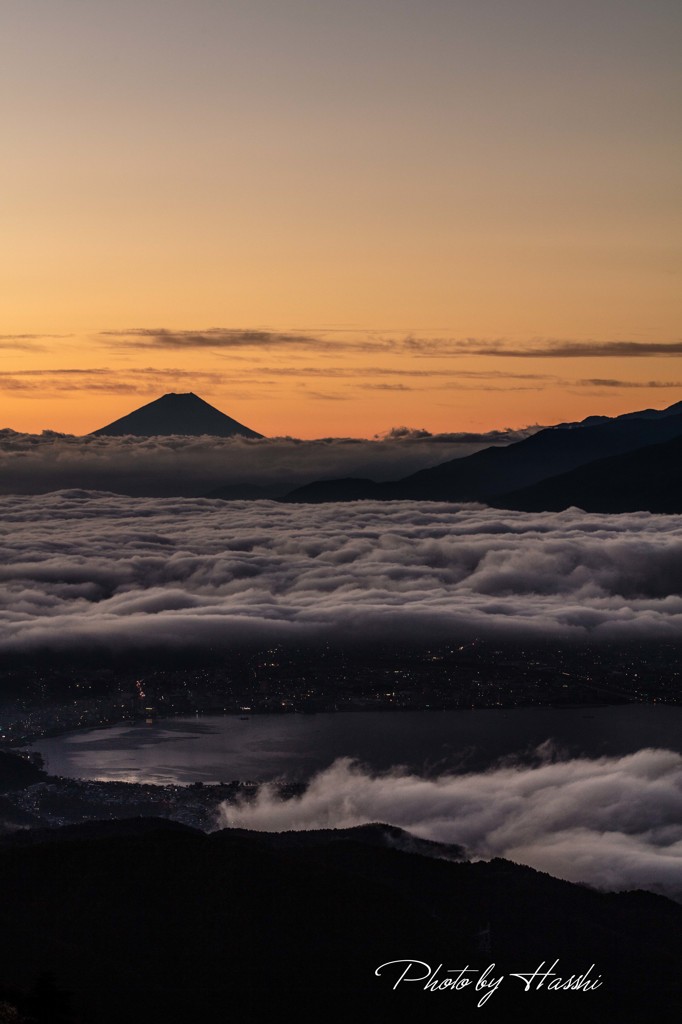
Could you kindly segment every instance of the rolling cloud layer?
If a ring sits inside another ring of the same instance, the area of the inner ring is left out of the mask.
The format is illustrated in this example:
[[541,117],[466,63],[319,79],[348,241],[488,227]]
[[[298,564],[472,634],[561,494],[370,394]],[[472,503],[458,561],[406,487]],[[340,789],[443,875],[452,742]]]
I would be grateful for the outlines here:
[[555,761],[547,749],[545,762],[536,767],[502,765],[483,773],[424,778],[400,769],[379,776],[348,760],[340,759],[313,779],[302,796],[287,800],[278,797],[276,785],[263,786],[252,803],[222,805],[219,825],[267,831],[278,831],[352,826],[377,821],[399,826],[422,838],[463,845],[473,859],[501,856],[568,880],[611,890],[645,888],[682,900],[682,756],[668,750],[643,749],[629,756]]
[[571,510],[558,514],[505,512],[480,506],[401,502],[311,506],[201,499],[135,499],[104,493],[67,491],[32,497],[0,497],[0,650],[74,649],[85,644],[130,649],[154,645],[229,645],[252,640],[394,637],[410,641],[471,635],[623,639],[678,639],[682,629],[682,517],[634,513],[611,517]]
[[453,458],[465,456],[492,444],[508,444],[530,435],[540,428],[479,434],[433,434],[398,426],[378,440],[326,439],[303,441],[291,438],[260,439],[200,437],[78,437],[49,432],[38,435],[18,433],[10,429],[0,430],[0,494],[37,494],[68,488],[103,490],[139,496],[200,496],[225,485],[252,485],[270,488],[278,494],[321,478],[356,476],[380,480],[395,479]]

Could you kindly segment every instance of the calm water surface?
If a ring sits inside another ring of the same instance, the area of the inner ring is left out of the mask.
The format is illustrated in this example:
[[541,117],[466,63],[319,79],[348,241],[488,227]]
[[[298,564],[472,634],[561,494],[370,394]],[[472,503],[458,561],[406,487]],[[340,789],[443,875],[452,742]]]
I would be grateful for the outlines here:
[[399,765],[430,775],[448,771],[480,771],[506,757],[527,757],[541,744],[549,742],[565,755],[593,757],[631,753],[643,747],[660,747],[682,752],[682,708],[658,705],[631,705],[627,706],[571,709],[531,708],[500,710],[365,712],[307,715],[256,715],[245,721],[235,716],[192,716],[161,720],[152,725],[137,723],[67,734],[38,742],[32,746],[44,756],[51,773],[70,777],[164,784],[283,778],[303,781],[341,756],[357,759],[373,769],[381,771]]

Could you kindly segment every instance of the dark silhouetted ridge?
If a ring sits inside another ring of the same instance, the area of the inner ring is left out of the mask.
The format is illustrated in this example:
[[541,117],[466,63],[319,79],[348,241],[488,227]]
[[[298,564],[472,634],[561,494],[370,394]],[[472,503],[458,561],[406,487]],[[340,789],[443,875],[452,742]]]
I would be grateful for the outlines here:
[[382,500],[386,499],[385,486],[366,478],[340,478],[328,480],[315,481],[295,489],[281,499],[286,502],[317,503],[362,500],[373,499]]
[[499,497],[589,464],[597,460],[621,455],[682,436],[682,402],[663,410],[649,410],[594,422],[594,418],[579,424],[564,424],[544,429],[523,440],[504,447],[490,447],[463,458],[457,458],[413,474],[400,480],[383,483],[359,480],[330,480],[314,482],[289,493],[284,500],[308,502],[365,500],[386,500],[476,501],[498,503]]
[[[276,837],[230,830],[210,835],[182,829],[160,829],[156,821],[148,828],[112,823],[91,835],[51,835],[30,846],[0,846],[0,875],[3,881],[0,939],[0,993],[25,990],[49,970],[55,990],[70,994],[75,1020],[84,1024],[224,1024],[228,1021],[352,1021],[356,1024],[397,1021],[571,1024],[576,1021],[628,1024],[677,1021],[681,1010],[682,906],[647,892],[601,893],[501,859],[477,863],[438,858],[438,844],[425,844],[429,857],[394,848],[406,835],[383,826]],[[393,988],[398,976],[395,966],[376,976],[377,967],[400,958],[413,958],[445,972],[468,967],[479,972],[495,962],[495,976],[505,975],[505,982],[480,1010],[475,990],[432,992],[415,983]],[[527,991],[511,972],[530,972],[557,959],[564,978],[591,970],[604,984],[593,992]],[[63,1018],[44,1015],[38,1020],[55,1024]]]
[[208,435],[221,437],[240,436],[251,438],[259,438],[263,436],[221,412],[193,393],[168,393],[106,426],[94,431],[94,435],[117,436],[163,436],[176,435],[193,436]]
[[416,473],[400,482],[406,497],[420,498],[426,496],[449,500],[484,500],[590,463],[597,459],[618,455],[682,435],[682,415],[651,419],[625,418],[576,429],[549,428],[505,448],[489,448],[463,459],[459,459]]
[[671,440],[605,459],[600,459],[567,473],[551,477],[531,486],[501,496],[493,503],[501,507],[529,511],[558,511],[575,505],[585,511],[615,513],[637,511],[647,511],[657,513],[682,513],[682,436]]

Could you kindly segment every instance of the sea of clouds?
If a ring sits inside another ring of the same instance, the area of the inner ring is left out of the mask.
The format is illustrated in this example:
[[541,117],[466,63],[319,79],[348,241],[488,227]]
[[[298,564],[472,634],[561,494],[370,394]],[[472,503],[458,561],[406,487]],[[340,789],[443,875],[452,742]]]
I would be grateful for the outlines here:
[[[608,516],[571,509],[558,514],[503,511],[472,504],[401,502],[300,505],[187,498],[133,498],[105,492],[70,490],[40,495],[0,497],[0,652],[29,652],[46,649],[68,653],[85,646],[109,650],[236,645],[252,641],[334,639],[349,642],[394,637],[406,642],[483,635],[517,638],[678,640],[682,634],[682,517],[636,513]],[[682,899],[682,758],[675,752],[645,749],[625,756],[559,759],[548,750],[534,764],[505,762],[486,771],[423,777],[403,767],[381,774],[342,759],[315,777],[300,797],[282,801],[274,786],[263,788],[252,805],[224,807],[221,823],[265,830],[343,826],[383,820],[422,837],[460,844],[475,858],[503,856],[567,879],[609,888],[645,887]]]
[[666,750],[643,749],[627,756],[557,760],[548,745],[544,762],[536,766],[503,764],[484,772],[424,778],[400,768],[378,775],[347,759],[340,759],[313,778],[302,796],[282,800],[275,784],[263,786],[254,800],[237,806],[225,802],[220,811],[220,826],[270,831],[349,827],[376,821],[398,826],[421,838],[462,845],[471,859],[507,858],[564,879],[610,890],[644,888],[682,901],[682,755]]
[[120,650],[159,645],[233,645],[247,641],[326,638],[347,641],[397,637],[407,641],[477,635],[536,637],[675,640],[682,635],[682,517],[635,513],[614,516],[589,514],[573,509],[557,514],[502,511],[481,506],[412,502],[287,505],[269,501],[233,502],[205,499],[133,498],[107,493],[71,490],[39,496],[0,496],[0,650],[75,649],[85,644]]
[[0,430],[0,494],[36,494],[68,488],[104,490],[137,496],[201,496],[226,486],[255,486],[267,489],[267,496],[279,495],[315,480],[351,476],[383,480],[396,479],[454,458],[463,457],[490,445],[507,445],[535,433],[540,427],[475,434],[469,433],[431,435],[428,431],[398,427],[375,439],[331,438],[305,441],[289,437],[256,439],[201,436],[137,437],[75,436],[46,431],[39,435],[22,433],[9,429]]

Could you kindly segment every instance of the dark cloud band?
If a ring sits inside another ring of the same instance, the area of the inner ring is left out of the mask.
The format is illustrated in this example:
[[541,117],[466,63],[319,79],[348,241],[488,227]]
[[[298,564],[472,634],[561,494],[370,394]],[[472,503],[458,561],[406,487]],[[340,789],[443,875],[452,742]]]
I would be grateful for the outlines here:
[[7,429],[0,432],[0,493],[38,493],[75,487],[149,496],[200,496],[223,486],[248,485],[269,488],[269,493],[283,493],[319,478],[353,476],[392,480],[451,458],[467,455],[487,445],[512,443],[539,429],[434,435],[426,431],[400,427],[388,432],[382,440],[326,439],[303,441],[291,438],[252,440],[242,438],[184,437],[77,437],[49,432],[39,435],[20,434]]
[[682,342],[642,342],[629,340],[585,341],[554,339],[535,339],[523,344],[504,339],[466,338],[431,338],[411,335],[397,337],[356,330],[353,338],[328,337],[326,332],[295,332],[215,327],[201,330],[172,330],[164,328],[137,328],[101,331],[99,336],[117,347],[171,349],[288,349],[313,350],[332,353],[336,351],[377,352],[431,356],[490,356],[524,358],[587,358],[598,357],[629,358],[659,356],[674,356],[682,354]]

